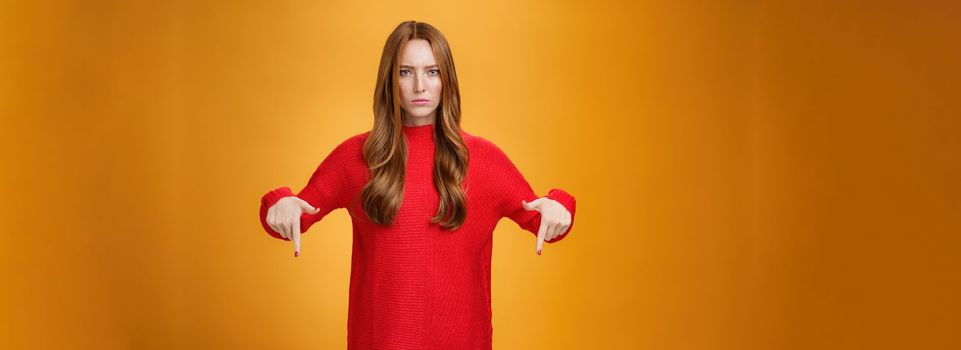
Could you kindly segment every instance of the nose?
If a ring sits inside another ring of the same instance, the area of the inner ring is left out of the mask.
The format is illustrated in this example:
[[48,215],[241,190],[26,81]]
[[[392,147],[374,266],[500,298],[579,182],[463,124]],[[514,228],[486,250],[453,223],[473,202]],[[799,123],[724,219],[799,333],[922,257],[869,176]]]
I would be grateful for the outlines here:
[[423,82],[423,77],[418,76],[418,77],[415,78],[415,92],[421,92],[425,91],[424,85]]

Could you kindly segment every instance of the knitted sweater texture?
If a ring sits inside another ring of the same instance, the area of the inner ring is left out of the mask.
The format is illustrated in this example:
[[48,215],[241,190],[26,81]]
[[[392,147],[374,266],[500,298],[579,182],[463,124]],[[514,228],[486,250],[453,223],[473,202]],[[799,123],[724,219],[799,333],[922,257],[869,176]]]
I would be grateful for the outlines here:
[[[437,212],[439,198],[433,182],[434,146],[435,134],[434,125],[402,127],[408,149],[402,204],[392,224],[380,225],[369,221],[360,203],[361,191],[371,176],[363,155],[363,146],[370,132],[356,135],[339,144],[320,164],[303,189],[295,194],[288,186],[275,189],[263,195],[260,211],[261,222],[267,233],[276,238],[284,239],[266,224],[266,211],[282,197],[297,196],[320,210],[316,215],[303,214],[300,231],[306,233],[311,226],[335,209],[345,208],[351,217],[353,236],[347,329],[348,349],[492,349],[491,296],[490,291],[492,232],[500,219],[507,217],[535,237],[540,223],[540,212],[524,210],[521,200],[532,201],[539,197],[506,155],[490,141],[460,131],[469,151],[468,171],[462,185],[466,193],[467,216],[462,226],[453,232],[429,221]],[[573,226],[576,199],[565,191],[554,188],[545,196],[561,203],[572,215],[572,224],[565,233],[546,243],[553,243],[565,238]]]

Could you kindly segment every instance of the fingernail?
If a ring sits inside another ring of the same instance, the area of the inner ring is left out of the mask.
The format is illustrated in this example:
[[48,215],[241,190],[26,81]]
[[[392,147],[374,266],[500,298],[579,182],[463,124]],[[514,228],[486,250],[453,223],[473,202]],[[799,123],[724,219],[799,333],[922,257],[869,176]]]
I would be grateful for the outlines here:
[[538,256],[539,255],[541,255],[541,251],[542,252],[539,248],[537,251]]
[[295,257],[298,257],[299,256],[299,252],[295,251],[294,254]]

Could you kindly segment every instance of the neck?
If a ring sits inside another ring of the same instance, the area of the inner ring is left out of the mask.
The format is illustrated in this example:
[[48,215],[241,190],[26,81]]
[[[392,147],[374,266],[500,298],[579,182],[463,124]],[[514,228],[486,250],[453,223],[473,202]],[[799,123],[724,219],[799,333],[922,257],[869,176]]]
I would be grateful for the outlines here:
[[414,117],[408,114],[406,114],[403,122],[403,126],[412,127],[428,125],[434,124],[436,119],[436,110],[430,114],[426,116],[420,117]]

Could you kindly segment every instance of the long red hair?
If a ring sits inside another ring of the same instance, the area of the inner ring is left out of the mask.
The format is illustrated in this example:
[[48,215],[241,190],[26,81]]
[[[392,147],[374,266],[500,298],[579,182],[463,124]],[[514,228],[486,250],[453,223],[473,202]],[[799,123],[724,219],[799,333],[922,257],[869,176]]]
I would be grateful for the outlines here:
[[453,231],[461,226],[466,218],[466,196],[461,184],[467,172],[469,154],[460,133],[460,100],[458,82],[449,44],[443,35],[433,26],[423,22],[407,21],[397,26],[389,36],[384,46],[377,77],[373,106],[374,112],[374,124],[364,146],[364,156],[371,173],[371,180],[364,186],[361,196],[363,209],[370,220],[379,224],[391,224],[402,202],[407,152],[406,140],[403,134],[402,123],[405,113],[401,107],[398,81],[400,52],[409,40],[423,39],[429,42],[439,69],[442,86],[441,100],[437,108],[437,115],[434,127],[435,152],[434,167],[434,185],[439,197],[438,212],[430,221]]

